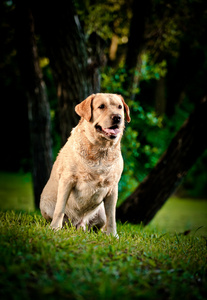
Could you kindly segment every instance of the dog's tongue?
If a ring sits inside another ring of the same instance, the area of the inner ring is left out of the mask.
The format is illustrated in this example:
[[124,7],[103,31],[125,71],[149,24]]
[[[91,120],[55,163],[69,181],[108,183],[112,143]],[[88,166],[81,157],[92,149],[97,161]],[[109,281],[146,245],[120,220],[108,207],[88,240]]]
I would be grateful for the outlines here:
[[113,129],[107,128],[105,128],[104,131],[106,133],[109,135],[116,135],[121,131],[117,128]]

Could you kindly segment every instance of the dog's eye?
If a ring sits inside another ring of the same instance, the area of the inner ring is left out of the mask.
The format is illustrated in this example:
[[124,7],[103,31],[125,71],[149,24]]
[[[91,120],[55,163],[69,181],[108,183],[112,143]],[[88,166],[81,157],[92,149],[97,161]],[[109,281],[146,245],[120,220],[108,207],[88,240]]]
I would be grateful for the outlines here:
[[122,109],[122,105],[119,105],[118,108],[121,109]]
[[104,103],[103,105],[102,103],[99,107],[99,109],[104,109],[105,107]]

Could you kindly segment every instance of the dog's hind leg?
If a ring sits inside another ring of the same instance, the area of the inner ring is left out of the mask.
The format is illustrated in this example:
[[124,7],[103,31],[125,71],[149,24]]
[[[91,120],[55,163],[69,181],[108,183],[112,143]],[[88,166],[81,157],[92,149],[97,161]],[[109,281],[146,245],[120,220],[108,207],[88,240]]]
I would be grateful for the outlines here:
[[55,202],[45,200],[40,202],[40,208],[42,216],[47,220],[52,220],[55,208]]
[[103,228],[105,226],[106,222],[106,217],[105,210],[103,202],[102,202],[98,210],[89,220],[88,224],[89,230],[93,227],[95,227],[99,229]]

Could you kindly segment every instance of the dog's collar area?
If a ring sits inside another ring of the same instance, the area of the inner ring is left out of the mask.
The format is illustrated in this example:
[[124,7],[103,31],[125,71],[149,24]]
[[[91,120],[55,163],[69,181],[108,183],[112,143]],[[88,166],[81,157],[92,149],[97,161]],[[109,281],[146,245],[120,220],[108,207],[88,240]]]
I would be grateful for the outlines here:
[[98,132],[102,133],[111,139],[115,139],[120,132],[121,132],[118,126],[119,125],[114,125],[108,128],[102,128],[100,125],[96,124],[95,127]]

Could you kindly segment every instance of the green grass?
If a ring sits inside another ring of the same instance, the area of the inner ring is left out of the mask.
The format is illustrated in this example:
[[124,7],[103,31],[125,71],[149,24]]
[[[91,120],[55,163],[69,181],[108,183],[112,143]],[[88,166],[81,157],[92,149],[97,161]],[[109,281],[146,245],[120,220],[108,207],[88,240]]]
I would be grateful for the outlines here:
[[205,237],[197,236],[197,234],[185,236],[180,234],[161,234],[151,225],[146,228],[127,224],[123,225],[118,224],[119,239],[100,233],[76,231],[72,228],[66,228],[54,233],[39,213],[28,213],[0,212],[0,298],[5,299],[49,299],[206,299],[207,291],[207,283],[206,279],[207,271],[206,261],[207,257],[207,241]]
[[32,187],[31,176],[30,174],[12,173],[0,172],[0,209],[3,210],[12,209],[17,210],[34,211],[34,204]]
[[[48,223],[43,219],[39,212],[34,210],[31,180],[30,175],[0,173],[0,230],[0,299],[72,299],[177,299],[207,299],[207,202],[203,201],[172,198],[167,202],[148,226],[144,227],[127,224],[118,224],[119,239],[100,233],[77,231],[73,228],[67,227],[57,232],[51,230]],[[13,211],[6,211],[6,209],[13,209]],[[16,210],[25,210],[21,212]]]
[[183,199],[181,198],[171,197],[165,204],[157,214],[153,220],[152,220],[151,224],[161,231],[168,232],[176,232],[178,233],[186,231],[190,231],[190,234],[194,234],[195,231],[197,231],[197,235],[203,235],[207,236],[207,201],[205,200]]

